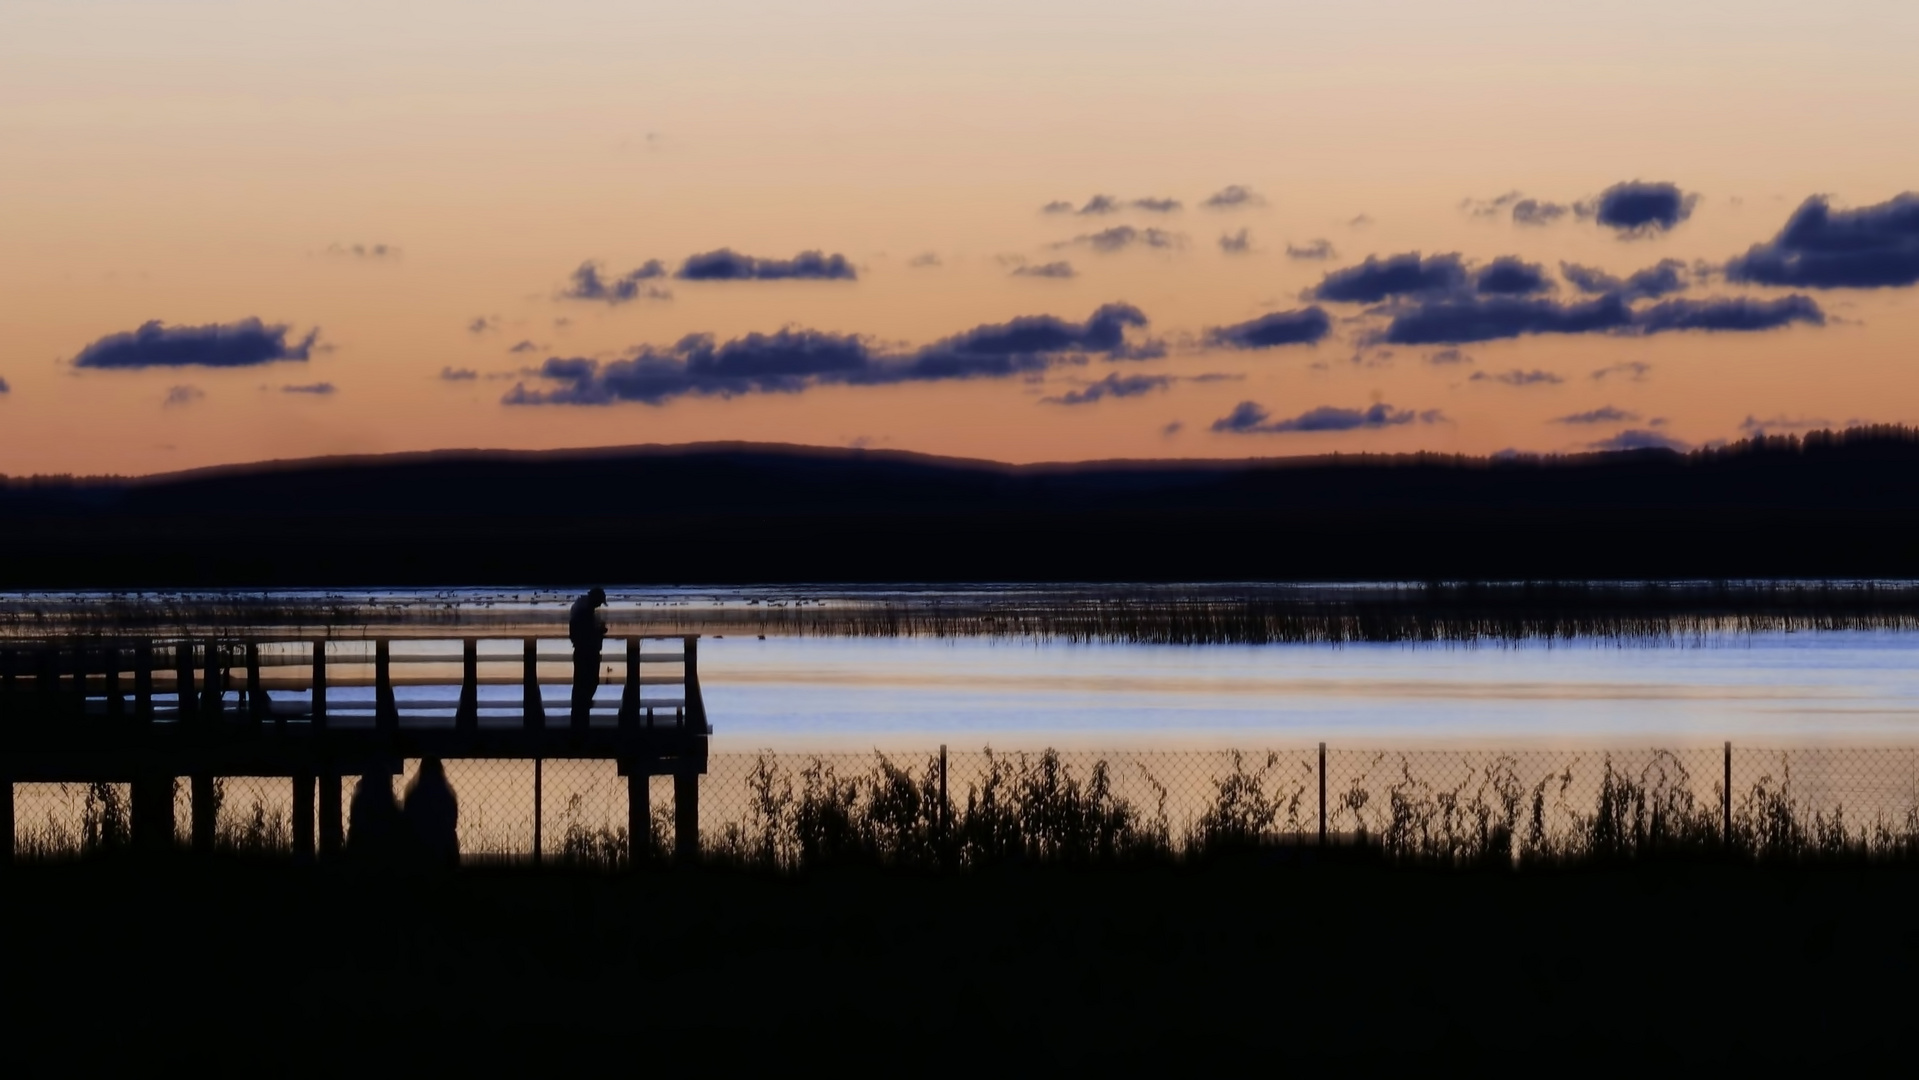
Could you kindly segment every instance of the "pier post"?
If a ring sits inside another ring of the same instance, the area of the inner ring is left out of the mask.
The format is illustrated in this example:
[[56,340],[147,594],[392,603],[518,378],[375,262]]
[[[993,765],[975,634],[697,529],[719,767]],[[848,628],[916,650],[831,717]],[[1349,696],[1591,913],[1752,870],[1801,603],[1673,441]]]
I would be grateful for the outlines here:
[[463,641],[463,680],[455,727],[460,731],[470,734],[477,732],[477,639],[468,638]]
[[270,711],[268,701],[261,687],[261,679],[259,646],[256,642],[248,641],[245,647],[245,658],[247,673],[247,693],[248,705],[247,714],[250,721],[257,725],[267,717]]
[[523,699],[523,728],[530,730],[544,729],[545,717],[538,675],[538,638],[526,638],[524,642]]
[[203,683],[202,712],[209,719],[217,719],[222,715],[224,708],[224,692],[226,688],[220,665],[220,647],[217,640],[206,643],[205,672]]
[[699,774],[687,772],[675,772],[673,777],[675,804],[676,858],[686,860],[697,857],[699,850]]
[[109,719],[115,721],[125,720],[127,714],[126,703],[120,680],[121,653],[117,645],[108,645],[102,652],[104,675],[104,689],[106,712]]
[[650,859],[652,825],[650,799],[650,770],[640,761],[630,760],[625,763],[627,784],[629,859],[630,865],[638,866]]
[[328,858],[338,855],[343,848],[342,779],[339,773],[329,768],[321,772],[318,783],[318,829],[319,851],[322,858]]
[[153,652],[151,641],[142,641],[135,646],[133,675],[134,679],[134,715],[142,724],[153,720],[152,683]]
[[397,734],[398,718],[397,705],[391,682],[390,661],[390,642],[386,639],[379,639],[376,643],[376,728],[382,736],[390,738]]
[[706,734],[708,730],[703,704],[703,696],[700,692],[697,667],[698,634],[684,637],[683,653],[684,661],[684,688],[685,706],[691,726],[697,733]]
[[129,810],[133,845],[137,850],[151,854],[163,853],[171,848],[174,842],[174,789],[176,778],[169,776],[146,776],[133,781],[130,786]]
[[213,850],[218,809],[215,781],[210,775],[198,774],[191,777],[191,827],[192,849],[197,854],[207,854]]
[[176,675],[175,684],[177,703],[177,720],[184,726],[191,723],[196,707],[194,648],[191,642],[183,639],[176,644]]
[[304,862],[312,859],[314,852],[315,809],[314,805],[315,779],[312,774],[296,774],[292,779],[292,835],[293,853],[296,860]]
[[316,734],[325,730],[327,723],[327,661],[325,641],[317,640],[312,643],[311,682],[312,699],[310,721]]
[[640,706],[640,638],[628,636],[626,643],[625,679],[619,712],[619,726],[622,731],[630,733],[637,724]]

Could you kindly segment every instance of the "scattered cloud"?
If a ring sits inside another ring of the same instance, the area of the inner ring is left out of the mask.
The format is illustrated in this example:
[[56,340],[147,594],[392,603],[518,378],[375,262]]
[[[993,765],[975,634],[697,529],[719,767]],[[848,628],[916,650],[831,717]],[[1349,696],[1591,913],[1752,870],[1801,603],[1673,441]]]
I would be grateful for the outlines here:
[[524,354],[539,351],[541,346],[529,340],[523,339],[507,349],[508,354]]
[[466,328],[468,332],[477,335],[484,334],[498,328],[498,320],[488,316],[477,316],[468,323]]
[[843,254],[828,255],[818,250],[803,251],[789,259],[768,259],[743,255],[726,247],[714,251],[690,256],[684,260],[675,275],[679,280],[698,281],[788,280],[794,279],[851,281],[857,279],[857,271]]
[[1209,209],[1228,210],[1255,207],[1265,205],[1266,200],[1250,188],[1244,185],[1235,184],[1226,186],[1205,199],[1201,205]]
[[1204,335],[1208,344],[1238,349],[1262,349],[1294,344],[1314,344],[1325,338],[1331,331],[1331,319],[1322,308],[1315,307],[1271,313],[1242,323],[1212,328]]
[[446,365],[439,374],[439,379],[447,381],[469,381],[478,379],[478,373],[471,369],[461,368],[457,369]]
[[942,266],[942,261],[939,255],[933,252],[925,252],[911,258],[907,265],[912,268],[930,268]]
[[11,387],[4,378],[0,378],[0,395],[3,395],[11,393]]
[[1750,414],[1739,425],[1740,430],[1753,435],[1764,435],[1776,432],[1791,432],[1830,429],[1837,426],[1827,419],[1802,416],[1792,417],[1781,414],[1761,420]]
[[649,282],[665,275],[665,268],[659,260],[650,260],[641,266],[622,275],[610,278],[603,275],[600,263],[589,260],[581,263],[572,274],[567,285],[558,295],[560,299],[600,302],[617,305],[640,299],[671,299],[672,292]]
[[1132,200],[1131,206],[1136,209],[1149,212],[1160,213],[1176,212],[1182,209],[1183,205],[1179,200],[1165,197],[1145,197]]
[[1161,428],[1161,436],[1169,438],[1175,436],[1183,431],[1184,425],[1182,421],[1175,420],[1168,423]]
[[383,260],[399,258],[401,252],[398,247],[386,244],[348,244],[332,243],[326,249],[326,254],[336,257],[344,257],[365,260]]
[[1461,201],[1460,208],[1473,217],[1488,218],[1503,216],[1509,208],[1523,197],[1523,192],[1514,190],[1489,199],[1468,198]]
[[1163,249],[1168,249],[1182,246],[1183,239],[1180,235],[1154,227],[1138,228],[1128,225],[1119,225],[1096,233],[1079,235],[1069,240],[1058,242],[1050,246],[1056,249],[1074,246],[1085,246],[1101,252],[1114,252],[1135,246]]
[[1316,299],[1339,302],[1376,303],[1395,296],[1456,291],[1463,287],[1467,276],[1463,262],[1458,254],[1444,254],[1426,258],[1415,252],[1381,258],[1371,255],[1360,265],[1327,272],[1311,294]]
[[1252,241],[1249,229],[1241,228],[1235,232],[1223,234],[1218,238],[1218,244],[1221,250],[1228,254],[1244,254],[1252,251]]
[[1628,299],[1656,298],[1685,290],[1690,284],[1685,264],[1675,259],[1666,259],[1622,279],[1599,269],[1565,262],[1560,263],[1561,274],[1578,291],[1588,295],[1619,294]]
[[336,394],[336,386],[330,382],[317,382],[309,384],[288,384],[280,387],[281,393],[323,396]]
[[1082,363],[1091,355],[1113,360],[1160,355],[1157,345],[1129,343],[1126,331],[1147,326],[1146,315],[1128,304],[1107,304],[1080,323],[1043,315],[980,326],[908,352],[882,351],[863,337],[789,327],[772,334],[755,333],[721,343],[709,334],[691,334],[669,347],[641,346],[624,359],[604,363],[589,358],[549,358],[535,376],[552,386],[534,390],[519,382],[503,399],[506,404],[598,405],[630,400],[658,405],[688,395],[728,398],[759,393],[793,393],[828,385],[866,386],[1020,376],[1041,373],[1060,365]]
[[1021,265],[1011,271],[1011,276],[1019,276],[1056,279],[1069,279],[1078,275],[1069,262],[1056,261],[1043,264]]
[[1156,213],[1169,213],[1182,209],[1183,205],[1179,200],[1168,197],[1144,197],[1126,200],[1108,194],[1095,194],[1077,208],[1070,202],[1063,200],[1052,201],[1042,206],[1042,212],[1049,214],[1071,214],[1081,216],[1093,216],[1117,213],[1127,209],[1133,209]]
[[1590,410],[1553,418],[1550,422],[1554,423],[1574,425],[1584,425],[1610,423],[1635,422],[1641,419],[1639,414],[1607,405]]
[[1365,213],[1361,213],[1348,220],[1347,225],[1351,228],[1363,228],[1372,225],[1376,219]]
[[1725,270],[1730,280],[1755,284],[1817,288],[1873,288],[1911,286],[1919,282],[1919,193],[1907,192],[1883,203],[1851,210],[1833,210],[1825,196],[1808,197],[1795,211],[1777,236],[1729,262]]
[[1491,381],[1514,387],[1561,384],[1565,381],[1561,376],[1542,370],[1529,370],[1513,369],[1502,373],[1475,372],[1467,381],[1478,382]]
[[1497,258],[1477,272],[1474,282],[1475,290],[1483,295],[1527,296],[1553,291],[1555,286],[1541,265],[1524,261],[1516,257],[1505,256]]
[[1425,358],[1427,363],[1440,366],[1451,365],[1470,365],[1474,363],[1474,358],[1460,349],[1454,348],[1445,348],[1429,354]]
[[1285,254],[1291,259],[1320,261],[1336,257],[1337,253],[1331,242],[1323,238],[1318,238],[1297,246],[1288,241]]
[[1445,419],[1437,409],[1420,412],[1395,409],[1382,402],[1363,409],[1351,409],[1327,406],[1311,409],[1291,418],[1274,420],[1264,407],[1253,401],[1242,401],[1228,415],[1217,420],[1210,427],[1215,433],[1246,434],[1333,432],[1383,428],[1413,423],[1431,423]]
[[1689,444],[1654,431],[1642,429],[1627,429],[1607,438],[1588,443],[1590,449],[1602,451],[1620,451],[1658,449],[1683,452],[1689,449]]
[[137,330],[105,336],[84,348],[72,361],[74,367],[100,369],[134,369],[193,366],[219,368],[245,367],[281,361],[306,362],[318,341],[319,330],[311,330],[304,338],[289,341],[289,326],[264,324],[255,317],[232,323],[167,327],[157,320],[144,323]]
[[1590,204],[1590,214],[1598,224],[1615,230],[1624,236],[1643,236],[1666,232],[1689,218],[1700,197],[1696,194],[1682,192],[1675,184],[1668,182],[1645,182],[1634,180],[1613,185],[1599,194]]
[[1613,364],[1593,371],[1589,377],[1596,381],[1602,381],[1610,377],[1617,376],[1636,382],[1644,381],[1653,367],[1650,363],[1638,361],[1627,361]]
[[1053,200],[1045,204],[1041,209],[1041,213],[1052,214],[1074,213],[1074,206],[1071,202],[1064,200]]
[[162,401],[163,407],[179,407],[191,404],[202,399],[206,396],[203,390],[191,385],[176,385],[169,388]]
[[1769,301],[1740,298],[1666,301],[1635,312],[1620,294],[1608,294],[1591,300],[1567,303],[1533,298],[1449,298],[1425,302],[1395,314],[1380,339],[1393,344],[1461,344],[1541,334],[1585,334],[1646,335],[1678,331],[1761,331],[1802,323],[1824,325],[1825,315],[1809,297],[1796,295]]
[[1573,212],[1574,208],[1567,205],[1529,198],[1516,201],[1512,206],[1511,219],[1515,224],[1523,226],[1544,226],[1552,224],[1568,214]]
[[1108,397],[1120,398],[1137,396],[1166,389],[1174,381],[1174,377],[1163,375],[1122,375],[1115,373],[1084,387],[1061,395],[1041,398],[1042,403],[1065,405],[1091,404]]

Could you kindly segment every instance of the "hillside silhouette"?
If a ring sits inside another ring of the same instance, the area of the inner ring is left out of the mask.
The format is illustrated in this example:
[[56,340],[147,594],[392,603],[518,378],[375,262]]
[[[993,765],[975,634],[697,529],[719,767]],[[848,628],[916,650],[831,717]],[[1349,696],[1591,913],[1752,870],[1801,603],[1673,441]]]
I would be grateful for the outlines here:
[[1554,579],[1919,576],[1919,429],[1875,427],[1756,439],[1688,454],[1651,450],[1558,457],[1348,456],[1220,461],[1133,461],[1021,466],[899,453],[736,443],[545,452],[460,451],[267,463],[136,478],[13,477],[0,486],[0,588],[551,584],[588,581],[665,583]]

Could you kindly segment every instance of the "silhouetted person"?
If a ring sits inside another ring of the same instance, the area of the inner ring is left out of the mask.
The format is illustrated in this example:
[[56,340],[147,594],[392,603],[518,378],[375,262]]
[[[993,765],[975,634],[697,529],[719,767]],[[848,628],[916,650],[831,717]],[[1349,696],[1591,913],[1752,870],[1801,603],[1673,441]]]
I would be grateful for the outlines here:
[[417,856],[428,865],[456,865],[459,857],[457,830],[458,810],[456,797],[447,779],[440,758],[430,757],[423,759],[415,776],[407,786],[402,814],[408,835]]
[[598,681],[602,646],[608,631],[604,621],[598,617],[597,609],[606,604],[606,595],[600,587],[594,587],[575,601],[570,609],[569,636],[574,652],[574,672],[571,703],[572,725],[577,730],[587,727]]
[[360,860],[372,862],[390,862],[397,856],[404,840],[401,830],[401,810],[393,795],[391,777],[384,774],[369,773],[361,777],[355,786],[350,805],[346,845],[349,855]]

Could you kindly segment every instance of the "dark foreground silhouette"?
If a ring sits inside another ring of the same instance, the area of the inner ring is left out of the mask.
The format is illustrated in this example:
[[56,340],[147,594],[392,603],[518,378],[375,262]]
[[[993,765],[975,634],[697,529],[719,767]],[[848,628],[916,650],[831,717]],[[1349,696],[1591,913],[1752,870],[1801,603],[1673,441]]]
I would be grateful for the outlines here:
[[1040,867],[955,875],[844,871],[791,877],[688,867],[623,874],[498,869],[397,877],[265,862],[184,862],[160,869],[113,861],[17,866],[10,873],[1,951],[12,986],[7,1056],[28,1070],[79,1075],[121,1062],[271,1070],[353,1068],[615,1070],[820,1064],[863,1072],[1001,1074],[1243,1064],[1275,1076],[1312,1064],[1348,1075],[1404,1060],[1455,1062],[1550,1075],[1624,1065],[1635,1075],[1728,1061],[1844,1068],[1908,1049],[1914,974],[1919,971],[1919,866],[1660,864],[1533,872],[1447,871],[1274,853],[1272,859],[1191,866]]
[[1919,576],[1919,435],[1899,427],[1755,440],[1688,455],[1652,450],[1551,459],[1473,459],[1434,455],[1012,466],[904,454],[731,444],[544,453],[448,452],[216,469],[136,480],[15,479],[0,487],[0,587],[271,586],[552,584],[590,579],[662,583],[1535,579]]

